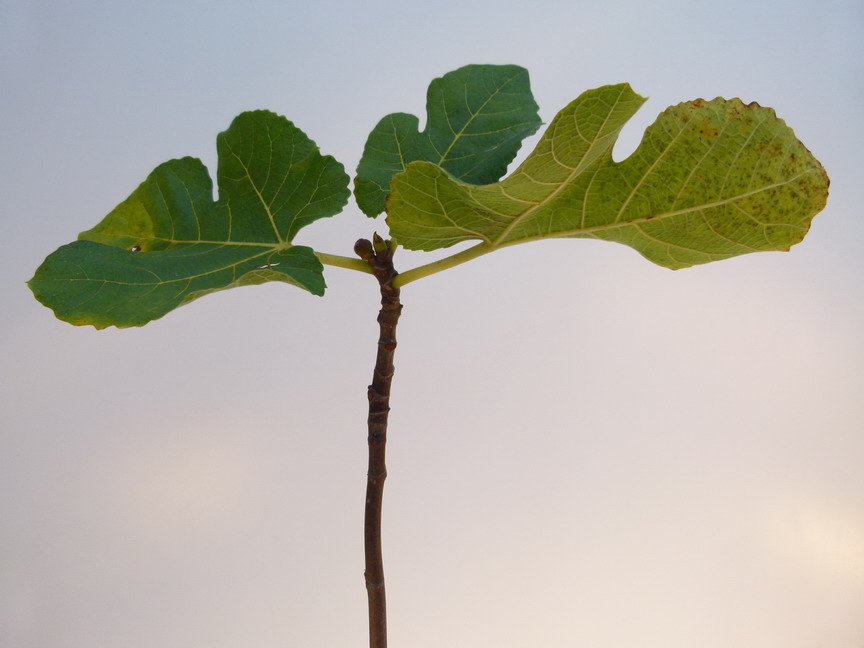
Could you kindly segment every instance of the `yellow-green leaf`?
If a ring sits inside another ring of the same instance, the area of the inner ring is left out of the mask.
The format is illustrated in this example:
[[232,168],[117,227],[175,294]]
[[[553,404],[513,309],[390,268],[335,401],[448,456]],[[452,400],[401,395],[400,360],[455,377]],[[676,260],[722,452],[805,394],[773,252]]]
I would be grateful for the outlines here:
[[461,182],[433,163],[416,161],[394,178],[388,204],[388,224],[399,243],[409,249],[432,250],[475,239],[489,251],[508,245],[547,238],[595,238],[628,244],[658,265],[680,268],[761,250],[786,250],[803,238],[814,215],[826,205],[828,178],[823,168],[772,109],[734,99],[695,100],[667,108],[647,130],[639,148],[623,162],[613,162],[611,152],[622,127],[644,101],[627,83],[590,90],[560,111],[535,149],[517,170],[503,181],[477,187]]

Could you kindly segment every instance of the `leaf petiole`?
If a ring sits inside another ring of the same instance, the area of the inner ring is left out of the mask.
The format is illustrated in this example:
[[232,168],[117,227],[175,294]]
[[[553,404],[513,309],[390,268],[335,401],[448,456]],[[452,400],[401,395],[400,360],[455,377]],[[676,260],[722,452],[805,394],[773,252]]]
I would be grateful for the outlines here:
[[314,253],[322,264],[363,272],[371,275],[373,272],[368,263],[360,259],[328,254],[315,251]]
[[488,253],[496,249],[495,247],[485,241],[479,244],[447,257],[440,260],[416,267],[399,274],[394,281],[394,286],[399,287],[403,286],[411,282],[456,266]]
[[[417,280],[456,266],[497,249],[489,244],[484,242],[442,259],[410,269],[398,275],[393,282],[395,287],[400,287]],[[363,272],[369,274],[373,273],[369,265],[364,260],[329,254],[315,251],[315,254],[322,264]]]

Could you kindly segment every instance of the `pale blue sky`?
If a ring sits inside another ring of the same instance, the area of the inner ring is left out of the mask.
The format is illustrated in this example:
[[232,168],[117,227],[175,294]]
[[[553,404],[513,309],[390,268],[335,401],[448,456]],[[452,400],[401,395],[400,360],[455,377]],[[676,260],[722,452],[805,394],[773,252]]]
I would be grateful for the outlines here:
[[[544,122],[585,89],[626,80],[650,99],[623,132],[615,157],[624,157],[665,106],[697,97],[734,96],[774,107],[829,171],[832,197],[805,241],[788,253],[752,255],[675,273],[653,266],[627,247],[591,241],[551,241],[511,248],[405,287],[391,426],[384,539],[392,646],[430,647],[859,648],[864,640],[864,364],[860,187],[864,172],[864,9],[860,2],[443,2],[62,2],[0,0],[0,82],[2,223],[12,243],[0,258],[4,312],[0,331],[0,648],[363,647],[366,635],[362,561],[362,504],[365,475],[365,391],[374,361],[376,286],[364,275],[328,268],[328,295],[319,300],[281,284],[227,291],[195,302],[142,329],[97,331],[64,325],[32,298],[24,284],[43,257],[94,224],[164,160],[191,154],[215,169],[215,137],[239,111],[265,107],[285,115],[352,171],[371,127],[389,111],[423,113],[428,81],[468,62],[517,63],[528,68]],[[361,216],[352,202],[343,215],[304,230],[299,241],[326,252],[349,255],[354,240],[386,226]],[[399,267],[416,266],[420,255],[402,253]]]

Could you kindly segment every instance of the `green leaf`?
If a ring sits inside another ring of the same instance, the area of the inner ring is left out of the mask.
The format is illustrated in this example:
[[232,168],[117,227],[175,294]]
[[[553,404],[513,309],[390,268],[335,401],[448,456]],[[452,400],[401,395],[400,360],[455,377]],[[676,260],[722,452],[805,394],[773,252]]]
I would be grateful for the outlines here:
[[423,132],[418,131],[419,118],[403,113],[390,114],[379,122],[368,137],[355,180],[355,195],[358,205],[367,216],[374,217],[383,212],[392,177],[403,170],[412,161],[423,160],[433,162],[464,182],[475,184],[484,184],[496,181],[504,174],[521,146],[522,139],[536,132],[541,123],[530,87],[528,73],[525,69],[512,65],[469,65],[449,73],[431,82],[427,95],[427,124]]
[[37,298],[63,320],[77,325],[92,324],[95,328],[141,326],[205,294],[219,290],[269,281],[283,281],[322,296],[325,288],[322,265],[311,248],[291,245],[298,230],[315,220],[338,213],[347,202],[349,179],[341,165],[329,156],[322,156],[313,142],[286,118],[264,111],[241,113],[217,139],[219,200],[214,202],[212,182],[202,162],[189,157],[160,164],[126,200],[93,229],[80,233],[78,241],[59,248],[44,261],[29,284]]
[[696,100],[670,107],[648,128],[638,149],[626,160],[616,163],[610,155],[621,128],[645,100],[624,84],[589,90],[561,111],[525,162],[504,181],[479,187],[463,183],[432,163],[416,162],[394,178],[388,206],[388,224],[399,243],[409,249],[433,250],[469,240],[480,240],[485,252],[521,242],[558,237],[595,238],[628,244],[656,264],[675,269],[761,250],[784,250],[803,239],[814,215],[826,205],[828,180],[825,170],[771,109],[733,99]]

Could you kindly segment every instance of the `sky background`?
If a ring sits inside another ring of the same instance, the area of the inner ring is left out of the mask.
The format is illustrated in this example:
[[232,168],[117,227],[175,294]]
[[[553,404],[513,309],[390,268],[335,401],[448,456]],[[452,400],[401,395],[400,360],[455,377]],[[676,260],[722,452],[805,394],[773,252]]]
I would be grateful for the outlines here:
[[[429,81],[467,63],[516,63],[528,68],[544,122],[587,88],[626,81],[650,99],[623,131],[614,158],[624,159],[659,112],[677,102],[725,95],[774,107],[825,166],[832,180],[830,201],[804,242],[788,253],[755,254],[674,273],[653,265],[625,246],[586,240],[547,241],[509,248],[405,287],[393,394],[384,518],[390,637],[393,648],[729,648],[861,648],[864,644],[864,263],[860,189],[864,175],[864,6],[856,0],[683,2],[476,1],[172,2],[0,0],[0,205],[5,242],[0,270],[0,648],[302,648],[363,647],[367,631],[362,549],[366,396],[375,354],[377,287],[368,275],[328,267],[328,293],[322,300],[280,283],[208,295],[141,329],[97,331],[63,324],[31,297],[25,283],[45,256],[100,220],[164,160],[192,154],[216,170],[215,138],[240,111],[265,107],[288,117],[350,171],[356,168],[367,134],[385,113],[424,114]],[[296,242],[348,256],[355,239],[387,228],[362,216],[352,200],[344,214],[304,229]],[[434,258],[400,251],[396,264],[403,270]]]

